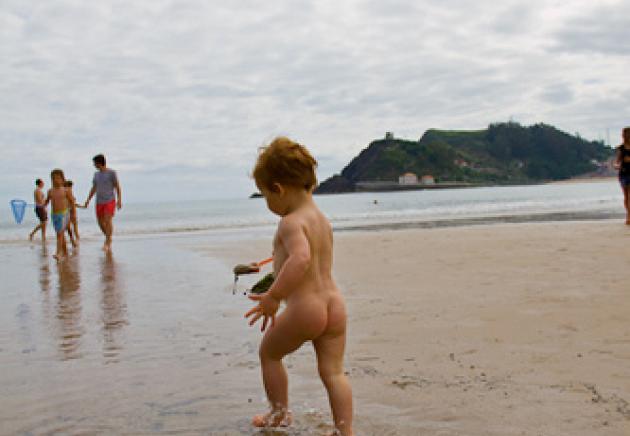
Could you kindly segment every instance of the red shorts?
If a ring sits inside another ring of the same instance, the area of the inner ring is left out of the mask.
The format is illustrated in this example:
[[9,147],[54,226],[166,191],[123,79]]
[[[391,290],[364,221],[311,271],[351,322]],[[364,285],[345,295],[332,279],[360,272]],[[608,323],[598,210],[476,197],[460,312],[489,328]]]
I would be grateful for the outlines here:
[[115,200],[111,200],[110,202],[100,204],[96,204],[96,213],[97,217],[102,217],[107,215],[112,216],[114,216],[116,207],[116,202]]

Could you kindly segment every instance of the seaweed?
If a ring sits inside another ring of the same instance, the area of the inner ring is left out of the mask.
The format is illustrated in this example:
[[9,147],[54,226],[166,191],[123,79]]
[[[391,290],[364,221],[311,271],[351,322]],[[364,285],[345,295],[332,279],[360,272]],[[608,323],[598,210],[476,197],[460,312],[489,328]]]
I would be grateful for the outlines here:
[[275,278],[273,273],[269,273],[266,275],[256,283],[251,288],[250,292],[254,294],[261,294],[266,292],[270,288],[273,283]]

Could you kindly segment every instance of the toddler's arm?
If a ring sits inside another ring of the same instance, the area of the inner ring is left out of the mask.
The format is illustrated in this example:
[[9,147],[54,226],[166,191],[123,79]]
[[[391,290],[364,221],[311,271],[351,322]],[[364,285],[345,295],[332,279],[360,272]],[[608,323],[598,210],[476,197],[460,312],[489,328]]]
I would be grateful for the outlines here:
[[301,280],[309,267],[311,258],[310,245],[300,222],[290,217],[285,217],[280,223],[278,230],[278,237],[285,249],[288,255],[286,260],[278,273],[273,285],[268,292],[270,296],[277,300],[285,299],[290,293],[294,289],[299,286]]
[[310,264],[310,246],[300,222],[293,219],[285,217],[280,223],[277,234],[287,253],[287,257],[270,289],[262,294],[249,296],[250,300],[257,301],[258,305],[245,314],[246,319],[252,316],[249,324],[253,325],[263,316],[261,331],[265,330],[270,319],[272,327],[275,323],[275,315],[278,310],[280,301],[288,296],[292,290],[299,285]]

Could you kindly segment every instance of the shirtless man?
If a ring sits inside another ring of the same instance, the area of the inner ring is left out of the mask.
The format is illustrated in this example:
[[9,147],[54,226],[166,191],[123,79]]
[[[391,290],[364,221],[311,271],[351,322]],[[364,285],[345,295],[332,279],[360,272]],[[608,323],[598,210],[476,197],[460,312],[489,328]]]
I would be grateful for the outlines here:
[[[327,391],[336,431],[343,436],[352,435],[352,396],[351,387],[343,369],[343,361],[346,338],[346,312],[343,298],[332,277],[332,255],[333,241],[330,223],[317,207],[312,198],[312,191],[316,184],[315,169],[316,161],[304,147],[286,138],[276,138],[260,155],[254,171],[254,178],[271,211],[282,217],[274,241],[274,265],[275,281],[266,293],[249,297],[259,304],[246,313],[251,325],[263,318],[261,331],[267,330],[261,342],[259,353],[264,386],[271,408],[270,412],[253,417],[252,424],[257,427],[274,427],[291,425],[292,417],[288,407],[288,380],[282,358],[295,351],[308,341],[313,343],[317,358],[319,375]],[[286,308],[276,317],[280,303],[286,300]]]
[[32,241],[35,234],[38,230],[41,230],[42,238],[42,243],[46,243],[46,229],[48,217],[45,203],[46,201],[46,197],[43,191],[44,186],[44,182],[38,178],[35,182],[36,188],[34,192],[35,213],[38,218],[40,222],[33,230],[28,237]]

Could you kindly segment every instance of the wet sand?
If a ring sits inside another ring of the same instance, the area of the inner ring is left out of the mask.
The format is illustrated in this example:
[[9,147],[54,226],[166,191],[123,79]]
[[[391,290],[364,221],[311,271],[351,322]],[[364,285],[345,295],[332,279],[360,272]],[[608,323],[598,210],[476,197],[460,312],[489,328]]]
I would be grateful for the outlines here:
[[[630,278],[629,229],[615,219],[587,222],[500,224],[469,227],[337,232],[335,274],[346,296],[350,316],[347,367],[354,389],[358,435],[630,435]],[[258,330],[247,327],[242,315],[251,305],[242,294],[232,295],[231,267],[234,263],[265,258],[270,251],[270,238],[234,243],[205,233],[117,239],[112,257],[99,252],[99,241],[83,241],[80,254],[59,265],[51,259],[53,244],[46,253],[39,244],[0,245],[3,284],[0,311],[0,434],[201,434],[224,435],[257,434],[248,426],[251,415],[266,407],[257,363]],[[287,360],[296,425],[288,434],[322,434],[331,427],[327,401],[317,376],[311,346],[306,346]],[[252,276],[239,282],[240,292],[255,280]]]

